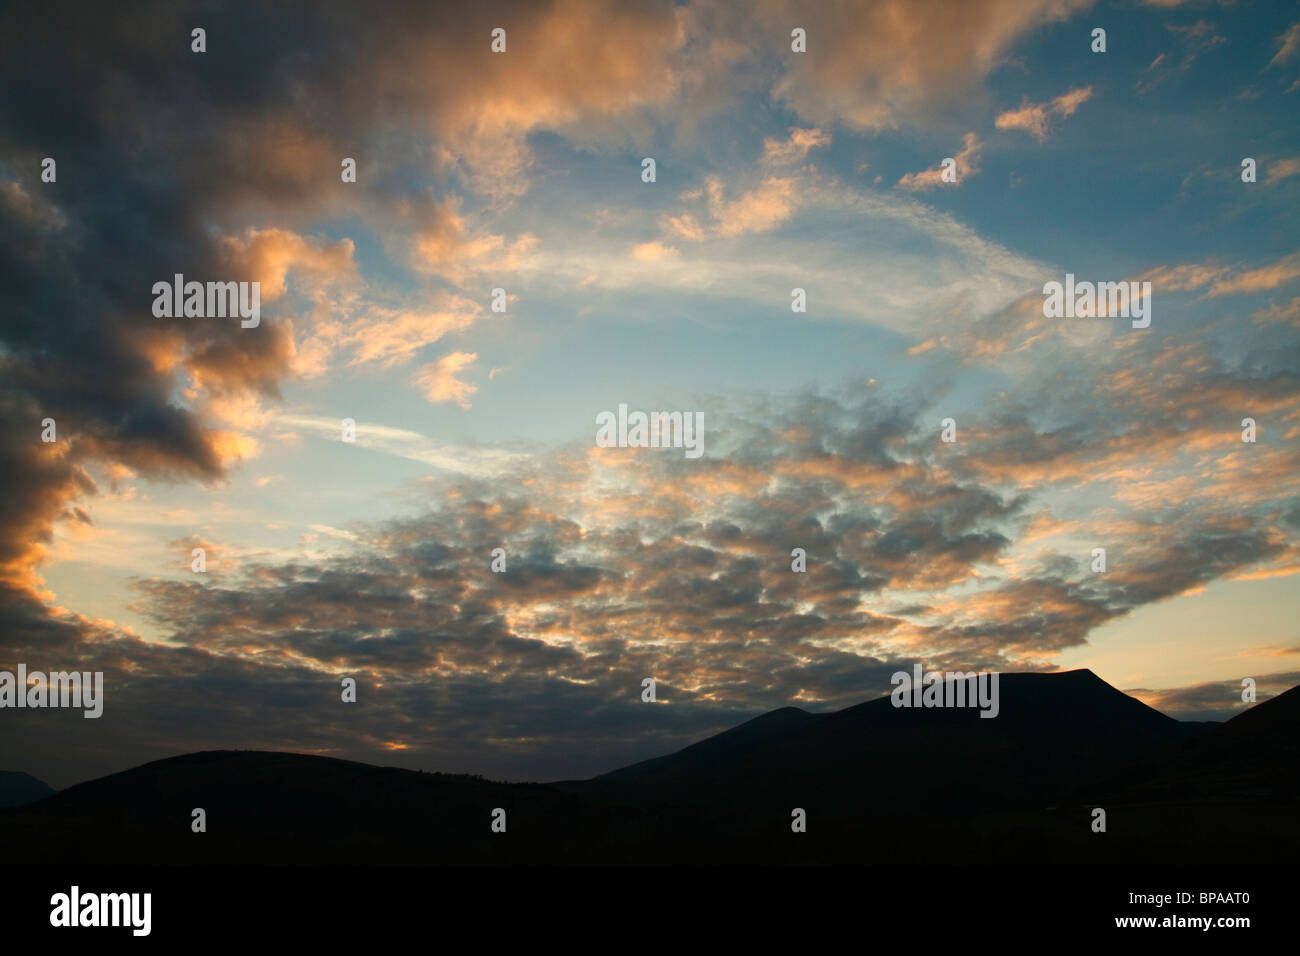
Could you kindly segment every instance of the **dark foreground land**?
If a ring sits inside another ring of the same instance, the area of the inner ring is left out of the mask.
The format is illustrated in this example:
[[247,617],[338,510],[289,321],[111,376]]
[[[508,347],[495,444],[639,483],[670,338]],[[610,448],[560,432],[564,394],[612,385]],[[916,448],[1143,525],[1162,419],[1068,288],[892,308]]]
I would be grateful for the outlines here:
[[[236,751],[205,752],[163,760],[67,789],[25,806],[0,810],[0,841],[11,859],[85,865],[434,864],[534,864],[615,863],[737,865],[802,863],[890,865],[1201,865],[1242,863],[1243,847],[1282,863],[1300,851],[1300,689],[1294,689],[1219,725],[1175,722],[1109,686],[1087,670],[1053,675],[1002,675],[1000,716],[981,720],[977,710],[895,709],[887,697],[823,716],[780,709],[670,755],[587,780],[544,784],[513,784],[292,754]],[[807,811],[807,833],[791,832],[792,809]],[[191,810],[207,812],[207,833],[191,832]],[[492,809],[506,810],[506,833],[491,832]],[[1106,833],[1092,832],[1093,809],[1106,810]]]

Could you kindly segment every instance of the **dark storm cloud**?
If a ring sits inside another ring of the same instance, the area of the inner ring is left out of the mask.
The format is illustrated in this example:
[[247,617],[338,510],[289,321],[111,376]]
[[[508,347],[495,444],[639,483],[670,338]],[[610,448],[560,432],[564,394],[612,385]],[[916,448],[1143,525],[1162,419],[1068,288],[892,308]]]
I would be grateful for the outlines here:
[[[351,3],[126,3],[61,11],[43,3],[8,4],[0,14],[0,34],[20,39],[0,64],[0,210],[0,408],[12,426],[1,441],[0,499],[21,501],[26,521],[0,529],[0,568],[11,579],[28,573],[31,541],[45,538],[88,463],[120,463],[147,475],[218,481],[239,448],[178,393],[178,375],[188,371],[204,394],[248,392],[275,398],[291,366],[293,346],[286,324],[272,315],[254,329],[215,319],[156,319],[151,313],[153,284],[181,272],[188,280],[264,281],[263,304],[279,297],[284,274],[307,254],[293,231],[365,203],[374,229],[428,239],[433,268],[445,268],[466,240],[447,177],[509,192],[523,182],[528,130],[572,126],[651,106],[701,80],[672,59],[683,45],[671,2],[459,5],[399,2],[363,8]],[[411,220],[412,201],[429,196],[402,173],[415,157],[424,157],[423,179],[432,155],[448,156],[439,201]],[[43,417],[55,417],[67,450],[57,468],[28,447]],[[340,160],[355,156],[375,186],[363,199],[339,186]],[[485,38],[503,17],[521,40],[508,61],[493,60]],[[191,29],[206,30],[207,53],[191,52]],[[57,161],[57,182],[40,181],[42,158]],[[663,79],[645,94],[639,77],[647,73]],[[584,55],[553,56],[570,43]]]
[[[152,284],[179,271],[194,279],[245,279],[220,269],[209,226],[232,186],[221,161],[232,149],[204,149],[203,140],[227,125],[212,105],[247,94],[260,103],[244,71],[200,79],[183,42],[186,18],[180,8],[84,8],[65,18],[36,5],[15,5],[0,15],[4,35],[23,38],[0,65],[0,83],[9,93],[0,101],[0,173],[10,200],[0,245],[0,401],[10,426],[0,440],[0,499],[18,502],[26,519],[0,530],[0,561],[13,581],[32,563],[28,542],[47,538],[62,499],[86,488],[83,464],[116,462],[149,474],[212,481],[224,472],[220,443],[198,417],[176,400],[173,364],[155,360],[173,337],[207,359],[210,379],[216,354],[245,369],[282,352],[280,332],[271,320],[258,329],[240,329],[237,322],[154,319]],[[40,446],[40,421],[55,418],[60,445]],[[57,182],[40,182],[41,159],[49,155],[57,161]],[[272,393],[281,367],[258,376],[257,387]]]

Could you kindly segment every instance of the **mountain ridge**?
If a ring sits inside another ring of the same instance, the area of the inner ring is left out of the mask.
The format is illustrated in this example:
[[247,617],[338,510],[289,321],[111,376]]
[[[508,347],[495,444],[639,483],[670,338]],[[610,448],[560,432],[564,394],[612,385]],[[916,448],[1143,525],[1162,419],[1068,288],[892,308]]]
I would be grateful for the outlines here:
[[45,782],[27,773],[19,771],[0,771],[0,809],[20,806],[35,802],[57,792]]
[[[1295,810],[1300,781],[1269,770],[1269,755],[1282,745],[1294,748],[1300,719],[1297,689],[1262,703],[1222,725],[1185,725],[1125,695],[1089,672],[1002,676],[999,717],[982,719],[976,710],[894,708],[885,697],[821,715],[781,707],[674,752],[582,781],[507,783],[469,775],[429,773],[319,756],[267,751],[210,751],[173,756],[69,788],[26,807],[0,811],[0,837],[7,845],[79,859],[163,863],[445,862],[502,863],[607,862],[864,862],[907,852],[920,832],[968,860],[1113,862],[1124,855],[1230,859],[1238,840],[1268,835],[1300,849]],[[1113,828],[1104,836],[1091,832],[1089,815],[1097,805],[1109,809]],[[794,807],[806,811],[810,830],[795,838],[789,825]],[[209,832],[195,835],[190,826],[193,808],[205,808]],[[490,813],[504,808],[509,822],[505,835],[490,830]]]

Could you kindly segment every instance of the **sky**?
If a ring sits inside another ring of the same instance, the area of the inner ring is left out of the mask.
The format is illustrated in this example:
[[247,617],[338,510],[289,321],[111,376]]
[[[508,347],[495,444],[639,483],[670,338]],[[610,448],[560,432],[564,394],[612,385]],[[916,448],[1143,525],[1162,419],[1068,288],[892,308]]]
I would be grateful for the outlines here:
[[[887,694],[898,669],[1049,671],[1082,667],[1178,719],[1224,719],[1241,710],[1244,677],[1266,698],[1300,682],[1300,216],[1300,15],[1292,4],[995,0],[836,3],[556,0],[530,3],[127,3],[60,10],[24,1],[0,11],[0,34],[13,38],[0,77],[0,669],[103,671],[104,716],[54,709],[0,711],[0,769],[24,770],[60,787],[173,754],[209,749],[285,750],[514,780],[583,777],[662,754],[780,706],[828,711]],[[153,286],[180,272],[186,280],[258,282],[262,319],[155,316]],[[703,415],[703,452],[600,445],[597,418],[620,407]],[[1044,285],[1081,281],[1150,283],[1148,328],[1123,315],[1048,317]]]

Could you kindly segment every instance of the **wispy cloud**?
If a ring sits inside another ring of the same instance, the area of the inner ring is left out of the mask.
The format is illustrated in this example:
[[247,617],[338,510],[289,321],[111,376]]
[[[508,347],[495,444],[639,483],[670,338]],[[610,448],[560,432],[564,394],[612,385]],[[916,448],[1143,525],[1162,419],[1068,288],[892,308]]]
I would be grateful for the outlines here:
[[[962,147],[952,158],[955,177],[954,184],[958,185],[965,182],[967,178],[981,172],[978,164],[983,148],[982,143],[974,132],[968,132],[963,139]],[[944,185],[945,169],[943,163],[926,170],[905,174],[897,183],[898,188],[910,191],[928,190]]]
[[[498,448],[439,443],[421,434],[407,430],[361,421],[356,426],[355,444],[360,448],[427,464],[445,472],[487,478],[500,474],[502,470],[530,460],[531,456],[527,453]],[[336,419],[298,414],[285,413],[275,416],[276,426],[296,428],[320,438],[336,441],[343,441],[342,418]]]
[[1023,129],[1040,141],[1044,141],[1047,137],[1049,129],[1049,117],[1053,115],[1067,117],[1073,114],[1078,107],[1092,97],[1092,86],[1072,89],[1048,102],[1032,104],[1026,96],[1018,109],[1007,111],[997,116],[995,124],[998,129]]

